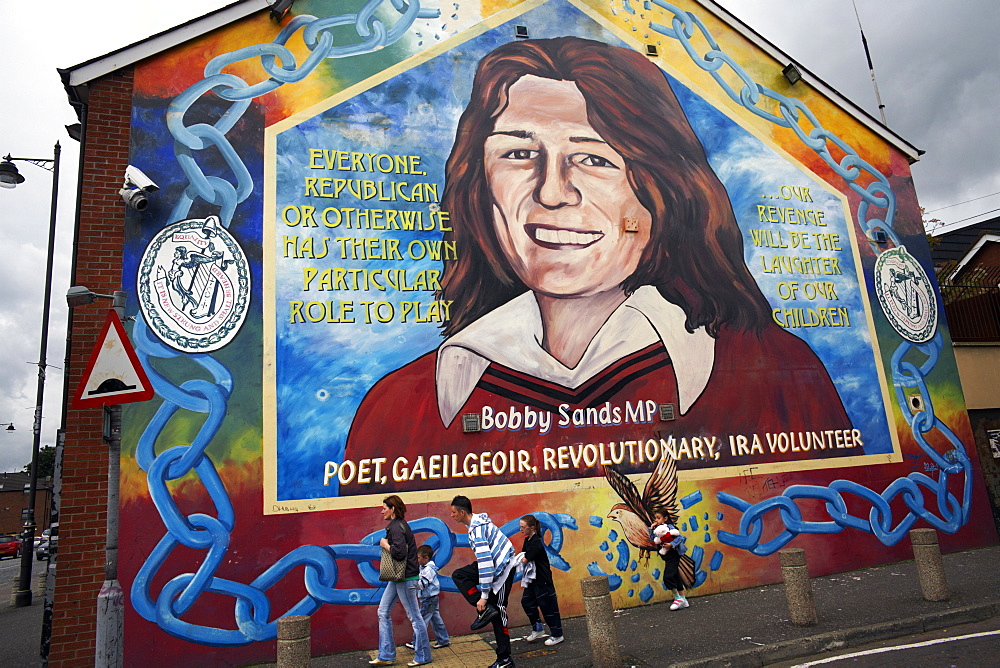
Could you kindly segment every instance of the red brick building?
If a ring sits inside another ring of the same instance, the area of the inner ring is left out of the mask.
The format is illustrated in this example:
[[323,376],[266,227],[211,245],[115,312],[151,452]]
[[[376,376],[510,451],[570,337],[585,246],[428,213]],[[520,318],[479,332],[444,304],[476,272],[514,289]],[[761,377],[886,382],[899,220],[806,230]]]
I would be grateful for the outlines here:
[[[0,473],[0,533],[9,533],[20,534],[23,525],[22,512],[27,507],[29,475],[22,472],[13,472],[9,473]],[[50,477],[38,480],[36,488],[36,505],[34,514],[37,527],[36,535],[48,527],[52,496],[52,482]]]

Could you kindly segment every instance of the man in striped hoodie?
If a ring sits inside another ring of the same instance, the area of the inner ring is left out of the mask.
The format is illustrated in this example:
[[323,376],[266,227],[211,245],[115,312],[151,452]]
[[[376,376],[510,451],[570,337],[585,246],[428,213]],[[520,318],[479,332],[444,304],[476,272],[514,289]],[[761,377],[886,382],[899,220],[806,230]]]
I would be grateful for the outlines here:
[[455,570],[451,576],[458,590],[477,610],[479,614],[471,626],[471,630],[479,630],[492,622],[495,636],[497,661],[489,668],[509,668],[513,666],[506,608],[515,572],[514,549],[509,539],[492,522],[486,513],[473,514],[471,500],[461,495],[454,498],[451,505],[451,517],[457,522],[467,526],[470,546],[476,555],[476,562]]

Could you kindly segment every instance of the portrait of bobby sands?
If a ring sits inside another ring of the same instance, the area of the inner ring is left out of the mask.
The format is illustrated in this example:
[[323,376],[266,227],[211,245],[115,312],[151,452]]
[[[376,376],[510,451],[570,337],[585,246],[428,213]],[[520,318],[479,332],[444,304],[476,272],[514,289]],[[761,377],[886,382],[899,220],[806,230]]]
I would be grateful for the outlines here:
[[[808,344],[774,324],[769,305],[745,265],[742,236],[725,189],[711,167],[663,72],[636,51],[575,37],[517,41],[498,47],[481,60],[447,165],[442,208],[450,212],[453,230],[445,235],[461,249],[456,260],[445,262],[439,299],[454,300],[440,347],[384,377],[369,391],[356,414],[347,443],[346,458],[389,457],[523,449],[644,437],[666,428],[679,436],[745,434],[848,429],[852,426],[828,372]],[[617,407],[643,400],[676,406],[676,421],[641,425],[558,427],[559,408]],[[463,434],[461,413],[499,414],[519,414],[518,427]],[[554,418],[549,432],[525,428],[524,416],[548,411]],[[507,471],[505,481],[541,479],[559,471],[534,475]],[[843,451],[783,455],[783,459],[862,453]],[[455,484],[454,480],[431,481],[422,486]]]

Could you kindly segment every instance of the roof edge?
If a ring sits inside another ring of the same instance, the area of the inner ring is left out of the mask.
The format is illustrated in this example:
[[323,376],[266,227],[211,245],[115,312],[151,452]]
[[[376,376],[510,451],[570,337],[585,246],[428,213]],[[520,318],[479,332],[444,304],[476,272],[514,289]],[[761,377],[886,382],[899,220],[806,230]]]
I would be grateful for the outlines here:
[[[87,100],[85,86],[92,81],[264,9],[270,9],[271,3],[266,0],[238,0],[238,1],[195,19],[104,55],[65,69],[58,70],[71,102]],[[831,99],[870,130],[906,155],[912,165],[924,152],[881,123],[865,110],[850,100],[713,0],[697,0],[701,5],[777,61],[784,63],[794,63],[801,73],[803,81]]]
[[970,263],[971,261],[987,243],[1000,243],[1000,236],[990,232],[984,232],[973,246],[968,249],[949,274],[947,280],[954,280],[964,267]]

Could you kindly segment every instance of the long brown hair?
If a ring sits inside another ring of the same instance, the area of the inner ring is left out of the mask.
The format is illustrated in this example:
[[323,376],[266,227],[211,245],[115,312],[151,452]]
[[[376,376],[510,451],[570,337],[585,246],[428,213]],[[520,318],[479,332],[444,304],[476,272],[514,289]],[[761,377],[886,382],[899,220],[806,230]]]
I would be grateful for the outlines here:
[[484,171],[484,142],[508,103],[507,90],[524,75],[575,82],[586,101],[589,124],[625,159],[630,186],[652,217],[651,237],[635,272],[620,286],[629,295],[642,285],[654,285],[663,297],[684,309],[688,331],[704,326],[713,337],[725,323],[738,329],[759,330],[770,320],[769,306],[744,264],[742,237],[725,190],[709,163],[663,73],[645,57],[629,49],[574,37],[508,42],[485,56],[477,68],[469,104],[460,118],[453,150],[447,162],[442,207],[451,213],[452,229],[444,239],[457,242],[458,259],[446,261],[439,298],[453,300],[450,321],[444,324],[444,335],[456,333],[481,316],[529,289],[516,275],[498,243],[493,225],[493,201]]

